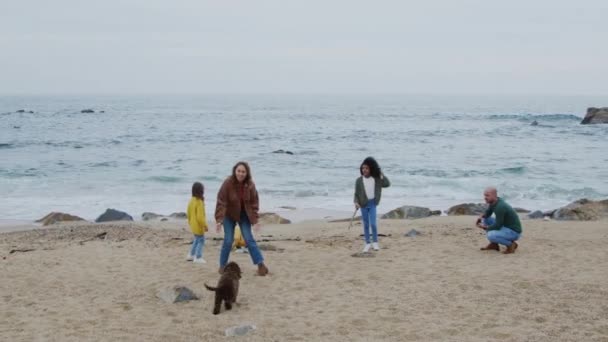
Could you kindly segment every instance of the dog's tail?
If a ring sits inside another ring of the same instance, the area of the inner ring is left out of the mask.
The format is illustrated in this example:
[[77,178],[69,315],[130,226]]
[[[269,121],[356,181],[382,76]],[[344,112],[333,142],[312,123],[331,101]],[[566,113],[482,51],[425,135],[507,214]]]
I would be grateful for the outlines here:
[[210,291],[217,291],[217,288],[213,287],[210,286],[205,283],[204,286]]

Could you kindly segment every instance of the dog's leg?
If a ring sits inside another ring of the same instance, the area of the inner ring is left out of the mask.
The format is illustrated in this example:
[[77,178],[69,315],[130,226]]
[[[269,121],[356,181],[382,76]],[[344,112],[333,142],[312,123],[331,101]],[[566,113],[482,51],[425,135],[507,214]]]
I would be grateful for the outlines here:
[[225,303],[225,309],[227,310],[231,310],[232,308],[232,302],[231,304],[230,300],[225,300],[224,305]]
[[216,292],[215,297],[215,303],[214,307],[213,314],[216,315],[220,313],[222,299],[219,294],[220,293]]

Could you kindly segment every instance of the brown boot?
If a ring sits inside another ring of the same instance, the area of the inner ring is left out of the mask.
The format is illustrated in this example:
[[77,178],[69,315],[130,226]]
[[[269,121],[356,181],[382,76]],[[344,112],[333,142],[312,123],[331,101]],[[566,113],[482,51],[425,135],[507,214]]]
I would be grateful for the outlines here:
[[259,276],[264,276],[268,274],[269,272],[268,268],[263,264],[265,263],[261,263],[259,264],[258,265],[258,270],[257,272]]
[[491,250],[500,251],[499,245],[496,243],[490,243],[485,247],[480,248],[480,250]]
[[519,245],[515,242],[511,242],[513,243],[511,245],[507,247],[506,251],[503,252],[503,254],[510,254],[514,253],[518,246]]

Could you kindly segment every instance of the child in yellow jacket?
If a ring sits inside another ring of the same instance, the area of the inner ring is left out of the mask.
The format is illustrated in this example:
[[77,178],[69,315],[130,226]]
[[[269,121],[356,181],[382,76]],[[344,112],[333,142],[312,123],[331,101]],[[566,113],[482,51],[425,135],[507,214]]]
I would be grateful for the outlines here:
[[194,236],[194,238],[190,252],[187,257],[187,261],[192,261],[195,263],[206,263],[202,256],[205,239],[204,235],[207,229],[204,200],[204,186],[199,182],[195,182],[192,187],[192,197],[188,205],[187,212],[187,217],[189,225]]

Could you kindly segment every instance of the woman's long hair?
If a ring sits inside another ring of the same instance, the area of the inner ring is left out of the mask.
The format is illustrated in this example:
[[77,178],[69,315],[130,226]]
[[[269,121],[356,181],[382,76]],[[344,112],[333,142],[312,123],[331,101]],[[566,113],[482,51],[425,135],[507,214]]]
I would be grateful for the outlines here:
[[252,177],[250,167],[247,162],[242,161],[238,161],[234,166],[232,170],[232,174],[231,177],[233,182],[238,183],[238,180],[236,176],[236,170],[238,166],[242,165],[246,170],[247,175],[243,182],[244,184],[248,184],[252,182]]
[[370,175],[374,178],[380,178],[381,172],[381,170],[377,161],[372,157],[369,157],[365,158],[360,167],[360,172],[362,176],[364,174],[363,173],[362,169],[364,165],[368,166],[370,170]]

